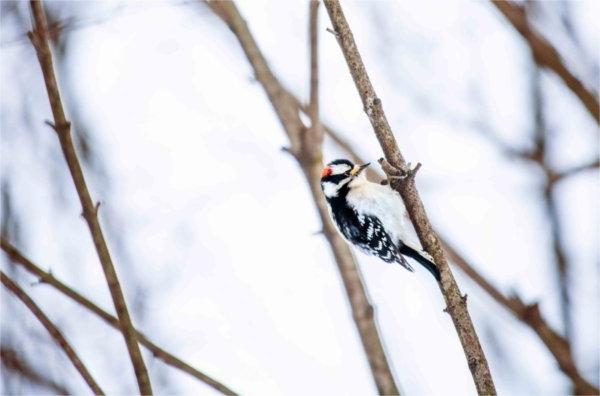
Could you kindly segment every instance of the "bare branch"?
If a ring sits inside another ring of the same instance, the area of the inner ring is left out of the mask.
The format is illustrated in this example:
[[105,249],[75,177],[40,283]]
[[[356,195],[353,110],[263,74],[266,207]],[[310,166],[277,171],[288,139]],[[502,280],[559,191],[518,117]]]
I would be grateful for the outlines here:
[[309,21],[310,65],[310,88],[309,115],[311,119],[311,126],[307,131],[303,142],[306,154],[314,154],[318,152],[323,140],[323,132],[319,116],[319,96],[318,87],[319,83],[318,74],[318,12],[319,0],[309,0]]
[[[478,392],[485,395],[496,394],[496,392],[488,364],[466,306],[465,300],[461,294],[448,265],[441,244],[428,219],[412,178],[408,178],[396,183],[390,179],[391,185],[399,191],[405,203],[407,210],[414,225],[422,245],[428,253],[432,255],[441,273],[440,287],[446,301],[448,312],[451,316],[461,342]],[[334,28],[338,35],[338,42],[346,59],[351,74],[361,98],[366,113],[371,123],[388,162],[397,169],[405,173],[409,170],[396,142],[383,110],[381,101],[376,95],[365,68],[350,29],[338,1],[334,0],[323,0]]]
[[[2,236],[0,239],[0,246],[12,261],[26,270],[39,279],[40,283],[47,284],[51,286],[80,305],[96,315],[109,325],[120,332],[119,320],[56,278],[50,273],[43,270],[28,259],[15,247],[11,244]],[[226,395],[236,395],[236,393],[223,384],[196,369],[167,351],[161,348],[151,341],[142,333],[136,330],[136,335],[139,343],[148,349],[154,356],[168,365],[182,371],[203,382],[218,391]]]
[[[562,316],[564,332],[567,340],[571,340],[572,329],[571,310],[571,301],[569,291],[569,263],[565,252],[561,226],[553,181],[554,172],[551,165],[547,160],[548,156],[547,129],[541,83],[541,69],[534,63],[532,69],[530,87],[533,109],[533,137],[534,147],[527,159],[539,165],[545,176],[543,196],[543,202],[550,224],[549,228],[555,265],[557,270],[560,307]],[[530,8],[534,3],[526,3]]]
[[[546,346],[557,362],[562,371],[572,380],[576,394],[599,394],[598,389],[583,378],[577,369],[571,353],[570,344],[555,330],[551,328],[538,310],[536,315],[527,315],[528,308],[535,304],[525,305],[517,295],[510,298],[505,296],[476,270],[448,241],[440,236],[440,241],[442,242],[451,262],[455,264],[459,269],[479,286],[496,301],[508,309],[517,319],[521,320],[534,331]],[[334,131],[326,126],[324,126],[325,131],[330,135],[336,144],[358,163],[365,162],[356,152],[350,144]],[[380,174],[374,171],[373,180],[378,180],[382,178]],[[586,169],[593,168],[593,162],[585,166],[577,167]]]
[[309,0],[309,25],[310,73],[310,93],[309,108],[311,109],[309,113],[312,115],[313,127],[315,126],[319,116],[319,96],[318,53],[318,9],[320,4],[318,0]]
[[561,78],[565,84],[579,99],[597,123],[600,123],[600,107],[597,99],[592,92],[587,89],[580,80],[576,78],[564,64],[555,48],[549,43],[539,34],[531,28],[527,22],[527,18],[524,8],[509,1],[505,0],[491,0],[496,7],[508,20],[526,41],[530,48],[536,63],[555,72]]
[[554,259],[558,276],[558,287],[560,298],[560,306],[566,338],[570,340],[572,332],[571,308],[571,301],[569,291],[569,282],[568,271],[571,266],[568,260],[564,246],[559,210],[554,187],[549,178],[547,178],[543,196],[544,196],[543,202],[548,218],[550,225],[549,229],[551,237],[552,248],[554,255]]
[[[323,225],[323,232],[328,241],[338,266],[351,306],[353,315],[379,394],[398,394],[398,390],[391,372],[375,322],[373,308],[366,294],[359,271],[350,250],[332,224],[319,183],[322,163],[321,143],[305,145],[302,138],[305,128],[300,118],[301,103],[284,88],[271,71],[246,24],[234,3],[227,1],[209,1],[208,5],[228,26],[235,35],[254,70],[257,79],[263,87],[290,141],[290,151],[297,160],[305,176]],[[311,118],[318,114],[314,111],[308,111]]]
[[[538,166],[544,175],[543,186],[543,203],[549,222],[548,228],[557,273],[560,307],[566,338],[570,339],[572,324],[570,305],[569,282],[568,276],[570,265],[564,246],[564,240],[557,203],[555,196],[557,183],[566,178],[584,171],[596,168],[600,165],[600,161],[596,159],[564,171],[557,171],[548,159],[547,141],[548,137],[543,101],[540,67],[534,61],[532,65],[530,89],[532,98],[533,116],[532,114],[533,134],[532,139],[534,144],[532,149],[515,149],[498,138],[498,134],[491,130],[488,124],[480,120],[471,126],[480,132],[482,136],[490,140],[501,152],[509,157],[528,162]],[[526,2],[527,7],[531,7],[536,3]]]
[[136,335],[119,281],[102,231],[97,216],[97,211],[90,194],[72,141],[69,122],[66,118],[54,70],[52,55],[48,38],[46,18],[40,1],[31,0],[31,7],[35,26],[33,31],[28,34],[35,49],[42,71],[54,120],[53,124],[58,136],[62,150],[78,194],[83,211],[83,216],[91,233],[96,250],[102,266],[127,347],[134,369],[140,392],[144,395],[152,395],[152,390],[146,367],[136,339]]
[[478,272],[447,242],[443,240],[443,243],[451,261],[455,263],[462,271],[485,291],[496,301],[506,308],[535,332],[546,346],[558,363],[560,368],[572,381],[574,385],[574,393],[580,395],[599,395],[599,389],[583,378],[576,367],[571,351],[569,342],[550,327],[542,315],[540,311],[537,303],[529,304],[525,304],[519,296],[515,295],[510,298],[506,297],[494,286]]
[[104,394],[74,350],[64,337],[60,331],[48,318],[43,312],[27,294],[2,271],[0,271],[0,279],[3,285],[19,299],[23,302],[42,324],[46,329],[58,345],[65,353],[76,369],[81,375],[92,391],[97,395],[102,395]]
[[50,378],[46,378],[43,374],[39,372],[26,361],[19,357],[17,351],[6,345],[2,345],[0,348],[0,360],[5,369],[14,373],[37,385],[47,388],[56,394],[62,395],[66,395],[70,393],[65,387],[57,383]]
[[596,159],[571,168],[561,172],[553,172],[551,176],[552,176],[550,182],[553,183],[564,180],[564,179],[575,175],[582,172],[586,171],[600,168],[600,159]]

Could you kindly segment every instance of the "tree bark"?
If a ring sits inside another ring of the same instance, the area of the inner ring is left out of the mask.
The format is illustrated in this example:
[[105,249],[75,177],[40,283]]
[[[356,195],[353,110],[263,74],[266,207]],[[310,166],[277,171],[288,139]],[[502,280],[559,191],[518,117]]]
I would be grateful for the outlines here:
[[[385,395],[400,394],[393,378],[374,318],[374,310],[368,298],[355,261],[347,245],[335,228],[331,221],[319,183],[322,166],[321,143],[317,140],[320,132],[315,128],[306,128],[302,122],[299,115],[301,110],[299,102],[283,87],[273,74],[245,22],[234,3],[229,1],[209,1],[208,5],[227,25],[237,38],[254,71],[256,77],[263,87],[291,144],[286,150],[296,159],[304,174],[323,226],[323,231],[336,261],[352,310],[352,316],[358,330],[364,351],[365,351],[378,392]],[[313,103],[313,116],[319,112],[314,110],[315,103]],[[319,125],[318,121],[313,124]]]
[[136,339],[136,334],[129,313],[118,277],[114,266],[101,228],[98,219],[99,204],[94,204],[87,186],[81,166],[75,150],[70,131],[70,123],[66,117],[54,69],[52,55],[48,38],[46,19],[41,1],[37,0],[30,1],[34,23],[34,29],[28,34],[36,52],[43,75],[54,120],[54,124],[49,124],[56,132],[60,142],[61,148],[77,191],[82,208],[82,214],[89,228],[99,259],[101,263],[119,321],[121,329],[135,373],[140,392],[144,395],[152,395],[152,390],[146,367]]
[[330,18],[337,38],[362,101],[364,108],[387,160],[394,169],[407,176],[401,181],[394,179],[389,182],[401,195],[405,203],[407,210],[421,242],[426,251],[433,257],[440,270],[441,276],[440,287],[447,304],[447,311],[451,317],[464,350],[468,365],[479,394],[496,394],[494,383],[483,351],[466,306],[466,297],[461,294],[448,265],[441,244],[428,219],[423,205],[415,186],[414,177],[407,165],[399,149],[384,112],[381,101],[377,96],[368,76],[347,21],[337,0],[323,0]]

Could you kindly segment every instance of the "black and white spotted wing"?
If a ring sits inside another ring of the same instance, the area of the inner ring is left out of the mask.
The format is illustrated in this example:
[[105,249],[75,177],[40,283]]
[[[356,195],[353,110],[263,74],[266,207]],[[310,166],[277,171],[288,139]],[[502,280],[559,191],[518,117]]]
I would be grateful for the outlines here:
[[337,216],[336,221],[340,230],[345,237],[352,243],[368,254],[377,256],[384,261],[390,263],[397,262],[410,271],[414,271],[403,256],[399,253],[398,248],[393,242],[385,230],[379,219],[373,216],[357,214],[354,216]]

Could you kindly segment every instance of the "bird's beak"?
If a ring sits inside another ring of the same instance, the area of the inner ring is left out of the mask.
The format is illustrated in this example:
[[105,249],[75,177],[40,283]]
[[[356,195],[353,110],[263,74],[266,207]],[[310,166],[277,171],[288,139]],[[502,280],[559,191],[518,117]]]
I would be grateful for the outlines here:
[[371,164],[369,163],[365,163],[367,164],[359,165],[355,165],[351,172],[350,172],[352,176],[356,176],[358,175]]

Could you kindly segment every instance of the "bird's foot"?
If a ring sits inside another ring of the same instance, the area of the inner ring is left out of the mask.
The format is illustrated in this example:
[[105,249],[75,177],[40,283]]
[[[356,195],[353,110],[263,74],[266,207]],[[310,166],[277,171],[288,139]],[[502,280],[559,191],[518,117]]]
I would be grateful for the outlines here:
[[410,163],[406,163],[403,168],[396,167],[392,165],[384,158],[380,158],[378,161],[383,170],[387,177],[387,181],[380,183],[383,185],[390,184],[394,182],[405,182],[409,180],[414,178],[421,166],[421,163],[417,163],[413,168]]

